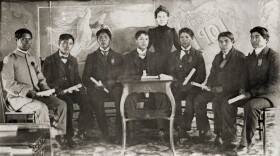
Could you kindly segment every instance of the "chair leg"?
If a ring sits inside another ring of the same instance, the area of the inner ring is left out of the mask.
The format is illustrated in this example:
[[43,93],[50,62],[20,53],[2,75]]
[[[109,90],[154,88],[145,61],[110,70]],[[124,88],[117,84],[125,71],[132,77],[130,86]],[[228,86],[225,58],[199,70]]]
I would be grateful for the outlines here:
[[262,136],[263,126],[263,122],[264,118],[263,117],[263,113],[264,113],[262,109],[262,112],[260,116],[258,118],[258,129],[259,135],[259,139],[262,140]]
[[266,154],[266,115],[265,117],[266,112],[267,111],[263,110],[263,116],[262,114],[263,118],[263,152],[265,156]]
[[124,119],[122,119],[123,132],[122,147],[122,151],[121,155],[124,156],[125,152],[126,144],[126,133],[127,135],[126,130],[126,120]]

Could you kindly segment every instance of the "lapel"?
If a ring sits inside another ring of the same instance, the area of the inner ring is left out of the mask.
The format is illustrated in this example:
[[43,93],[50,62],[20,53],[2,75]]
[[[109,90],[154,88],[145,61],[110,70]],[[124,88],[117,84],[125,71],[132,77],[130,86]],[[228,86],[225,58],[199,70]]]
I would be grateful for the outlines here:
[[55,64],[54,66],[56,66],[60,69],[58,71],[64,72],[63,73],[64,75],[65,71],[63,66],[64,64],[61,59],[59,55],[59,51],[58,51],[54,54]]
[[[106,68],[107,64],[105,60],[104,57],[104,56],[101,51],[99,47],[96,51],[97,55],[97,58],[101,65],[104,65]],[[110,51],[109,53],[107,55],[109,55]],[[108,57],[109,56],[107,56],[107,57]],[[108,61],[108,58],[107,59]]]
[[135,49],[136,50],[132,51],[133,61],[134,66],[137,67],[137,71],[139,68],[139,58],[137,50]]

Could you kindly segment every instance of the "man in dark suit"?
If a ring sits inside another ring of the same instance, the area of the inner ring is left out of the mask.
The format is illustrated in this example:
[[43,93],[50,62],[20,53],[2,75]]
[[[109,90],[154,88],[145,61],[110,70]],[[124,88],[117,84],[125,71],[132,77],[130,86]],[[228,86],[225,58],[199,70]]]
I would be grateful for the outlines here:
[[[252,139],[255,131],[258,124],[258,118],[263,108],[272,107],[276,107],[279,103],[280,99],[279,82],[280,75],[279,60],[279,54],[267,46],[269,39],[269,33],[267,29],[263,27],[258,26],[250,30],[251,36],[251,43],[254,49],[252,53],[248,55],[246,59],[247,79],[247,86],[245,94],[247,98],[234,104],[236,106],[240,105],[240,104],[244,106],[244,114],[245,112],[243,129],[242,131],[240,144],[237,150],[238,154],[247,154],[250,150],[253,145]],[[236,114],[237,113],[233,114],[237,108],[236,107],[231,109],[233,110],[227,109],[223,110],[223,114],[230,114],[228,125],[224,125],[229,129],[228,132],[234,128],[230,121],[232,121],[231,118],[236,118]],[[226,135],[236,137],[236,134],[227,133]]]
[[216,135],[216,139],[214,141],[215,144],[219,146],[223,144],[226,147],[234,148],[237,147],[235,140],[228,141],[228,138],[222,136],[222,120],[226,115],[221,117],[221,103],[239,94],[239,90],[244,87],[244,78],[241,76],[244,75],[244,71],[245,55],[241,52],[237,50],[233,47],[234,41],[234,35],[230,32],[223,32],[218,35],[218,40],[221,51],[215,57],[212,63],[211,71],[206,84],[211,90],[211,92],[203,91],[198,95],[196,96],[194,101],[196,110],[196,117],[201,121],[196,121],[202,124],[197,125],[199,129],[205,131],[200,134],[204,137],[206,132],[210,130],[209,122],[207,116],[206,106],[208,102],[212,101],[212,105],[214,113],[214,131]]
[[[87,56],[84,70],[82,79],[84,83],[88,89],[88,103],[87,108],[84,113],[86,113],[89,119],[92,115],[92,109],[94,109],[99,126],[104,139],[108,141],[109,138],[107,122],[106,116],[104,108],[104,101],[109,99],[115,101],[116,113],[116,143],[120,143],[121,135],[121,127],[120,106],[120,102],[122,91],[122,84],[117,82],[119,74],[121,75],[123,63],[123,59],[121,54],[119,54],[110,48],[110,43],[112,36],[110,30],[105,28],[101,28],[96,34],[98,43],[100,47],[96,51],[92,53]],[[102,82],[103,86],[99,86],[90,80],[91,77],[98,81]],[[109,94],[104,91],[104,87],[109,90]],[[84,124],[87,124],[86,120]]]
[[[55,88],[58,95],[60,91],[81,83],[81,81],[78,70],[78,66],[77,59],[69,54],[74,44],[74,37],[69,34],[61,34],[59,38],[59,48],[57,52],[51,55],[46,58],[42,67],[42,71],[46,79],[47,83],[51,88]],[[74,132],[72,121],[73,113],[73,103],[77,102],[80,103],[81,98],[78,92],[68,92],[68,93],[57,96],[63,100],[67,103],[67,120],[66,141],[66,145],[72,149],[76,144],[73,140]]]
[[[193,102],[194,98],[200,91],[200,89],[191,85],[190,83],[183,85],[184,80],[188,76],[192,69],[196,69],[194,74],[189,81],[189,82],[193,81],[198,83],[202,83],[205,81],[206,75],[205,63],[203,57],[202,52],[195,49],[191,46],[191,44],[194,34],[192,30],[188,28],[182,28],[179,32],[179,37],[181,45],[181,50],[177,50],[172,53],[169,59],[168,64],[169,69],[168,73],[178,80],[172,84],[172,91],[175,98],[176,104],[175,124],[178,131],[178,139],[188,139],[191,137],[185,132],[191,130],[191,126],[192,120],[194,116],[194,106]],[[184,98],[186,101],[186,105],[184,114],[182,116],[181,102]],[[195,121],[200,121],[199,119]]]
[[[131,79],[132,78],[140,80],[141,76],[143,75],[143,71],[146,70],[147,75],[158,75],[163,72],[159,70],[159,66],[156,61],[158,59],[156,54],[151,52],[147,51],[149,40],[148,32],[140,30],[135,34],[135,38],[137,46],[137,49],[125,55],[125,66],[124,71],[123,78]],[[148,99],[144,104],[143,108],[148,109],[153,109],[165,111],[169,111],[170,107],[170,103],[169,99],[166,94],[162,93],[133,93],[127,96],[125,103],[125,109],[126,113],[138,109],[137,102],[142,99]],[[166,139],[166,132],[162,120],[158,120],[158,125],[160,140],[165,141]],[[129,128],[133,128],[130,124]],[[134,138],[130,138],[131,141]],[[131,134],[130,137],[133,137]],[[128,115],[132,113],[128,113]]]

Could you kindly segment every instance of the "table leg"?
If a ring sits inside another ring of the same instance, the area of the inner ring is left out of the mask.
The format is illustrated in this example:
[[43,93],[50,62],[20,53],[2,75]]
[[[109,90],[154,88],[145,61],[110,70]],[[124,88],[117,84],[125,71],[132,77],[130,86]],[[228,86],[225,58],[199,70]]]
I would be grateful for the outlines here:
[[170,83],[166,85],[166,93],[169,98],[171,103],[172,111],[170,118],[170,125],[169,129],[170,139],[170,144],[172,152],[173,155],[176,156],[176,154],[174,144],[173,132],[174,122],[174,118],[176,106],[174,105],[176,105],[175,100],[170,87]]
[[123,133],[122,144],[122,150],[121,155],[123,156],[125,154],[126,142],[126,120],[124,112],[124,105],[126,98],[128,95],[128,87],[125,85],[124,84],[123,93],[121,99],[120,106],[120,110],[122,121],[122,129]]

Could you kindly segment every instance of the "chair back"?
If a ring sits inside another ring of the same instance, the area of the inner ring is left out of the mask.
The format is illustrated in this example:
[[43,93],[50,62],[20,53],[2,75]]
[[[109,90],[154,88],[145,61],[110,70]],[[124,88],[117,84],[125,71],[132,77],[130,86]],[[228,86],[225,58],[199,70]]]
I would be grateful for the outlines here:
[[3,61],[1,61],[0,64],[0,123],[5,123],[5,107],[4,100],[5,102],[4,96],[5,98],[4,94],[3,89],[4,91],[2,83],[2,74],[1,76],[3,65]]

